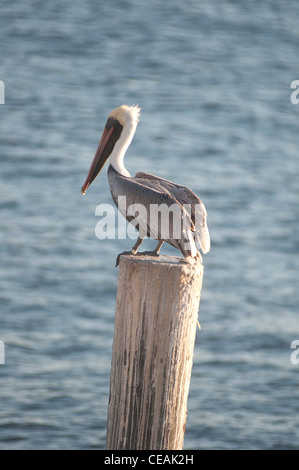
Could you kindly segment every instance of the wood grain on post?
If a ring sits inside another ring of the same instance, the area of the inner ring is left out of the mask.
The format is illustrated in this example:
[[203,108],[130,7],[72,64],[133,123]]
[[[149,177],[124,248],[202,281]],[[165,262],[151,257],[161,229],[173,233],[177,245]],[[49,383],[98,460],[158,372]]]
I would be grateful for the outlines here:
[[203,265],[198,263],[192,267],[177,257],[161,256],[157,258],[140,255],[136,256],[124,255],[120,258],[114,337],[113,343],[107,435],[107,450],[159,450],[182,449],[187,415],[187,401],[189,389],[203,273]]

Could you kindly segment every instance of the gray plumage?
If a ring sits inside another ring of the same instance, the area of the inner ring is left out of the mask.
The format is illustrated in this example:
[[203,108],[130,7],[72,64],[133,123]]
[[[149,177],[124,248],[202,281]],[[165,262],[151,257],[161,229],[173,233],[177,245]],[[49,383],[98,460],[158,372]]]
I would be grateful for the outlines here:
[[[115,204],[130,223],[135,220],[134,214],[127,212],[130,206],[134,208],[134,204],[140,204],[147,209],[147,215],[146,219],[139,218],[141,221],[140,225],[135,228],[144,234],[140,238],[144,238],[145,235],[158,240],[162,240],[170,244],[181,251],[185,258],[194,257],[194,249],[192,250],[193,241],[189,239],[191,234],[194,242],[202,249],[203,253],[207,253],[210,248],[210,242],[209,233],[207,225],[207,215],[205,207],[201,200],[186,186],[180,185],[158,177],[148,173],[139,172],[133,177],[124,176],[119,173],[110,165],[108,171],[108,178],[111,194]],[[161,219],[159,219],[157,228],[152,226],[150,218],[150,206],[155,205],[160,206],[164,204],[169,207],[175,204],[180,212],[182,230],[179,239],[175,231],[173,224],[173,217],[169,216],[169,238],[164,238],[161,233]],[[119,196],[125,196],[126,207],[120,207],[118,200]],[[183,220],[185,221],[185,227],[184,229]],[[184,205],[188,206],[186,211]],[[200,257],[199,253],[196,254]]]

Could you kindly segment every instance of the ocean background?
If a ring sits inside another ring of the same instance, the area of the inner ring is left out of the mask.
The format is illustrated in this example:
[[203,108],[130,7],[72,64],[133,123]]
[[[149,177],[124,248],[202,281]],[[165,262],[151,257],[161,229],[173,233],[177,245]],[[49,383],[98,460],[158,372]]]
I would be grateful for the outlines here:
[[[299,364],[291,363],[291,343],[299,338],[299,105],[291,103],[291,82],[299,79],[299,3],[295,1],[210,1],[184,0],[142,2],[135,0],[94,1],[2,1],[0,9],[0,78],[5,84],[5,104],[0,106],[0,338],[5,346],[5,364],[0,365],[0,449],[104,449],[118,269],[113,266],[118,253],[132,247],[132,240],[99,240],[95,235],[95,208],[102,203],[112,203],[105,169],[83,197],[80,192],[110,110],[122,104],[140,104],[143,113],[125,162],[129,172],[146,171],[191,187],[207,205],[212,250],[204,258],[205,271],[199,317],[202,330],[197,332],[184,449],[299,449]],[[163,246],[162,253],[178,255],[174,249]],[[144,244],[147,250],[156,245],[148,239]]]

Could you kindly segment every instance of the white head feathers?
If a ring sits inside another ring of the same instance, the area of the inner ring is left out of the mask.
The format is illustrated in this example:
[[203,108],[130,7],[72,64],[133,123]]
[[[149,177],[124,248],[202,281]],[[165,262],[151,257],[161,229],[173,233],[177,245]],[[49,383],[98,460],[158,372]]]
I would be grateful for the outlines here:
[[118,120],[122,126],[125,126],[125,124],[133,124],[137,125],[138,121],[139,121],[140,111],[140,106],[136,105],[131,106],[123,105],[117,108],[116,108],[110,112],[109,117],[111,117]]

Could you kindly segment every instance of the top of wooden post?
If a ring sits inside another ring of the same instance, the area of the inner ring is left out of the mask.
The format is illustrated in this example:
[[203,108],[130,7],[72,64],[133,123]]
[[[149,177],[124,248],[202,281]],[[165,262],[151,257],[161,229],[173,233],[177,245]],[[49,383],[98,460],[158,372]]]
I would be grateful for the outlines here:
[[123,262],[129,263],[148,264],[152,266],[156,265],[159,266],[168,266],[169,268],[178,269],[185,273],[185,274],[195,272],[195,271],[199,272],[203,271],[203,264],[199,261],[193,265],[189,264],[183,257],[166,255],[153,256],[140,253],[135,254],[137,255],[125,254],[120,256],[120,260],[119,265]]

